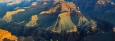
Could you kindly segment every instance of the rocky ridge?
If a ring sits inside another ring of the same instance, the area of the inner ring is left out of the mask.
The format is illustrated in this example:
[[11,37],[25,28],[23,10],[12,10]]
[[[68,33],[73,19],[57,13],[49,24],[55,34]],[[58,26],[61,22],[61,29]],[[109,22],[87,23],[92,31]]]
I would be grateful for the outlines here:
[[[53,0],[51,4],[48,3],[51,3],[46,1],[47,3],[48,4],[44,5],[43,6],[44,2],[37,2],[37,5],[35,6],[30,6],[28,10],[28,7],[25,12],[21,12],[20,14],[15,14],[12,19],[13,19],[11,23],[10,22],[6,23],[8,22],[3,22],[4,25],[0,25],[2,29],[6,29],[15,35],[19,36],[23,36],[18,38],[20,38],[20,39],[24,41],[24,40],[29,39],[33,41],[51,41],[49,40],[58,41],[102,41],[107,40],[107,41],[111,40],[112,41],[111,35],[115,34],[114,33],[114,29],[113,27],[114,21],[114,11],[113,13],[114,9],[114,0],[81,0],[83,1],[79,0],[68,0],[72,2],[61,1],[57,1],[53,2]],[[45,8],[45,5],[47,7],[48,5],[48,8]],[[33,13],[33,11],[36,11],[36,13]],[[37,15],[36,17],[32,17],[35,15]],[[18,22],[20,23],[21,20],[21,24],[17,24],[19,23]],[[97,38],[98,36],[99,35],[100,38]],[[21,15],[21,18],[18,16]],[[104,39],[105,40],[100,40],[102,39],[101,38]],[[28,24],[29,26],[25,25]],[[43,10],[44,7],[45,9]],[[6,25],[8,26],[3,26]],[[22,18],[23,16],[23,20]],[[15,33],[14,31],[15,29]],[[41,11],[38,11],[39,10]],[[32,12],[29,12],[30,11]],[[27,12],[29,13],[26,13]],[[8,25],[9,24],[11,25]],[[12,29],[9,29],[10,28]],[[24,36],[26,37],[23,37]],[[108,36],[110,37],[107,37]]]

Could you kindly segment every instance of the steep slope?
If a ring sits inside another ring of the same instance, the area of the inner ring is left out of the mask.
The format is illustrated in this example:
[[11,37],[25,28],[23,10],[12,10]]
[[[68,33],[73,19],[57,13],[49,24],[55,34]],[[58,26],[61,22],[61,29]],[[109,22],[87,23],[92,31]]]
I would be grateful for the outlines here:
[[[19,36],[20,39],[18,40],[25,41],[29,41],[27,40],[36,41],[51,41],[49,40],[54,41],[106,41],[104,40],[109,41],[109,40],[113,41],[112,36],[115,32],[113,27],[115,23],[115,17],[114,19],[115,14],[114,16],[115,4],[114,6],[115,1],[113,0],[64,0],[66,1],[62,0],[49,0],[51,1],[37,0],[38,1],[33,0],[33,1],[21,3],[20,6],[23,6],[12,10],[16,10],[24,7],[25,11],[16,13],[16,11],[13,11],[11,10],[8,15],[6,12],[6,14],[2,19],[3,21],[7,21],[5,22],[0,21],[1,24],[0,25],[2,29],[6,29],[12,33],[13,34]],[[65,2],[67,1],[72,1],[70,2]],[[2,15],[1,13],[0,18]],[[28,4],[27,5],[27,6],[24,5]],[[4,11],[2,7],[3,12]],[[112,29],[113,31],[113,32],[111,31]],[[14,6],[16,5],[11,5]],[[6,10],[7,12],[7,9]],[[110,37],[107,37],[108,36]],[[98,38],[99,37],[101,38]]]
[[30,5],[32,6],[36,6],[37,4],[37,2],[34,2]]
[[98,4],[107,5],[105,4],[111,3],[109,4],[115,5],[113,1],[112,3],[112,0],[98,0],[97,3]]
[[12,5],[21,3],[22,0],[14,0],[12,1],[8,3],[7,2],[7,6],[11,6]]
[[5,38],[10,40],[13,41],[17,41],[18,38],[16,36],[12,35],[11,34],[11,33],[5,30],[0,29],[1,34],[0,32],[0,34],[1,38],[0,36],[0,41],[5,41]]
[[24,12],[26,10],[24,9],[19,9],[15,11],[14,11],[9,12],[11,11],[5,13],[7,14],[1,19],[8,22],[12,21],[12,17],[13,15],[18,13],[19,12]]
[[[59,12],[61,13],[58,13],[58,16],[56,22],[54,22],[54,24],[50,27],[48,29],[53,31],[54,32],[59,32],[63,31],[72,32],[77,32],[77,28],[82,27],[80,26],[84,27],[82,26],[87,26],[88,27],[89,26],[90,27],[94,25],[96,25],[94,21],[89,19],[89,21],[86,17],[85,19],[85,16],[82,15],[79,9],[79,7],[76,8],[75,4],[71,2],[62,2],[55,7],[53,7],[47,11],[44,11],[39,14],[51,14],[49,15],[56,13],[54,12]],[[96,27],[92,27],[92,29],[96,29]],[[60,9],[60,11],[57,10],[57,11],[56,10],[56,9]],[[51,10],[52,10],[52,11],[51,12]],[[73,20],[74,20],[74,21],[73,22]],[[76,30],[75,31],[75,29],[76,29]]]
[[[97,33],[96,35],[96,33],[93,35],[87,37],[86,36],[84,41],[113,41],[114,37],[113,39],[113,33],[115,33],[110,31],[112,30],[114,25],[115,25],[115,20],[114,16],[115,18],[114,14],[115,15],[113,11],[115,10],[114,7],[115,7],[114,2],[115,4],[115,0],[65,0],[68,1],[74,2],[77,6],[80,6],[78,7],[82,10],[80,11],[83,12],[82,14],[87,17],[91,17],[92,18],[96,21],[98,22],[93,22],[93,24],[97,23],[98,25],[92,25],[95,26],[91,28],[93,28],[97,29],[97,32],[100,32],[101,29],[102,32],[101,33]],[[97,26],[99,28],[96,28],[94,27]],[[111,37],[106,37],[109,36]],[[100,37],[102,38],[97,38]],[[87,32],[87,29],[86,30]]]
[[113,39],[111,31],[104,33],[106,32],[100,32],[102,31],[98,32],[97,34],[90,36],[86,36],[84,39],[84,41],[113,41]]
[[[35,24],[39,26],[35,27],[37,26],[33,27],[34,29],[31,33],[30,35],[34,36],[34,39],[35,37],[36,41],[41,41],[36,39],[40,39],[43,40],[41,39],[49,40],[53,38],[53,40],[66,41],[66,40],[71,41],[69,40],[75,41],[79,40],[86,35],[94,34],[95,33],[97,29],[97,25],[96,22],[91,19],[86,17],[83,15],[82,14],[79,7],[75,6],[76,5],[72,2],[56,2],[58,3],[53,3],[55,4],[51,5],[51,8],[47,9],[49,10],[43,11],[39,14],[37,14],[39,19],[36,23],[38,24]],[[66,38],[65,40],[66,37],[63,36],[67,36],[67,40]],[[59,38],[64,37],[61,39]],[[35,36],[36,34],[38,36]],[[77,35],[72,35],[75,34]],[[82,34],[81,36],[79,35]],[[60,36],[57,36],[58,35]],[[72,38],[73,37],[75,38]]]
[[37,15],[33,15],[31,18],[31,21],[25,25],[28,27],[37,25],[37,21],[38,19]]

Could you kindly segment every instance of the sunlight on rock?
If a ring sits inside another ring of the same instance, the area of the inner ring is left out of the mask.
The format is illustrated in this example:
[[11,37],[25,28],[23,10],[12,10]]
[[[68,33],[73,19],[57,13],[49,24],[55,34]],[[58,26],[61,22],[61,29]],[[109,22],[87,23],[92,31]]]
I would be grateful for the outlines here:
[[75,25],[70,19],[70,12],[65,12],[60,14],[59,13],[58,18],[54,26],[53,25],[54,29],[53,27],[52,32],[59,33],[63,32],[64,31],[68,33],[73,32],[77,32],[77,26],[75,26]]
[[115,32],[115,27],[113,27],[113,32]]
[[97,26],[96,22],[95,22],[92,20],[91,19],[92,27],[91,26],[92,30],[93,31],[97,30]]
[[0,29],[0,41],[3,41],[4,38],[6,38],[13,41],[17,41],[18,38],[16,36],[12,35],[11,34],[11,33],[5,30]]
[[98,0],[97,3],[98,4],[103,4],[104,6],[105,2],[106,1],[101,0]]
[[70,32],[77,32],[77,27],[75,26],[73,30],[67,30],[68,34]]
[[67,11],[70,11],[66,4],[67,3],[61,3],[61,9],[62,11],[61,12],[69,10]]
[[[74,10],[76,9],[76,5],[72,2],[62,2],[61,5],[61,12]],[[71,8],[71,9],[70,10],[70,8]]]
[[70,12],[65,12],[60,14],[59,13],[59,17],[70,16]]
[[19,9],[15,11],[18,12],[16,13],[21,12],[25,11],[25,9]]
[[88,19],[82,16],[83,17],[80,17],[78,22],[78,26],[83,25],[88,25],[89,22]]
[[20,24],[21,24],[25,22],[26,21],[21,21],[23,22],[15,22],[13,23]]
[[47,3],[48,2],[44,2],[43,5],[46,5]]
[[98,0],[97,3],[98,4],[106,5],[107,3],[111,3],[111,5],[115,5],[113,4],[115,3],[110,0]]
[[12,0],[0,0],[0,3],[10,2]]
[[36,6],[37,4],[37,2],[34,2],[30,5],[32,6]]
[[53,29],[52,32],[59,33],[61,33],[61,30],[59,30],[55,29],[57,30]]
[[43,11],[39,14],[49,14],[51,12],[47,11]]
[[115,5],[115,3],[113,2],[110,3],[113,5]]
[[10,12],[11,11],[6,12],[6,15],[1,19],[8,22],[10,22],[12,19],[12,15],[19,13],[17,12],[22,12],[26,10],[24,9],[18,9],[18,10]]
[[47,11],[43,11],[39,14],[50,14],[56,12],[56,10],[61,6],[57,5],[56,7],[52,8]]
[[9,22],[12,20],[12,15],[16,13],[14,12],[7,12],[6,14],[2,19],[2,20]]
[[14,1],[13,1],[9,3],[7,3],[7,6],[11,6],[12,5],[21,3],[21,0],[16,0]]
[[35,26],[37,24],[38,16],[37,15],[33,15],[31,18],[31,21],[28,21],[30,22],[25,25],[28,27]]

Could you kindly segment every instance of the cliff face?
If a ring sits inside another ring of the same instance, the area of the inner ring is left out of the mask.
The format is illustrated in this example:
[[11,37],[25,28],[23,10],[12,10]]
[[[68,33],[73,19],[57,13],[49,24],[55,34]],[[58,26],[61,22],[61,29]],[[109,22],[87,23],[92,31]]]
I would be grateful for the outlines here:
[[9,12],[11,11],[5,13],[7,14],[1,19],[8,22],[12,21],[12,17],[13,15],[18,13],[19,12],[24,12],[26,10],[24,9],[19,9],[15,11],[14,11]]
[[37,5],[37,2],[34,2],[30,5],[35,6]]
[[[89,24],[93,25],[95,22],[92,20],[89,21],[86,17],[85,19],[85,16],[83,16],[79,9],[79,7],[76,7],[74,3],[70,2],[61,2],[58,4],[57,2],[57,5],[53,7],[50,7],[52,8],[47,11],[44,11],[39,14],[44,14],[42,15],[46,14],[54,16],[51,14],[57,15],[54,13],[59,12],[61,13],[57,13],[58,15],[57,20],[56,18],[56,22],[54,22],[54,24],[50,27],[48,29],[53,31],[54,32],[58,32],[58,33],[62,31],[73,32],[77,32],[77,27],[79,28],[79,27],[84,25],[85,26],[91,26]],[[92,29],[96,29],[96,27],[92,27]],[[74,17],[74,21],[73,23],[73,19]],[[76,30],[74,30],[75,28]],[[92,21],[92,22],[91,23],[91,21]]]
[[[7,12],[0,15],[1,18],[3,14],[4,15],[3,18],[0,19],[0,26],[1,29],[6,29],[14,35],[16,35],[17,36],[19,41],[106,41],[112,41],[113,39],[111,35],[113,35],[115,31],[114,30],[115,19],[114,16],[115,4],[114,6],[115,1],[113,0],[51,0],[47,1],[41,0],[33,0],[29,1],[25,0],[20,3],[21,4],[15,5],[11,5],[12,8],[11,9],[7,9],[11,7],[10,6],[6,7],[0,7],[0,12]],[[3,4],[2,6],[4,6]]]
[[33,26],[37,25],[37,21],[38,19],[37,15],[33,15],[31,18],[31,21],[30,19],[29,23],[26,24],[27,27]]
[[98,4],[106,5],[106,4],[110,3],[110,4],[114,5],[114,1],[113,3],[112,0],[98,0],[97,3]]
[[10,40],[13,41],[17,41],[18,38],[16,36],[12,35],[11,34],[11,33],[5,30],[0,29],[1,34],[0,32],[0,34],[1,38],[0,36],[0,41],[5,41],[5,38]]

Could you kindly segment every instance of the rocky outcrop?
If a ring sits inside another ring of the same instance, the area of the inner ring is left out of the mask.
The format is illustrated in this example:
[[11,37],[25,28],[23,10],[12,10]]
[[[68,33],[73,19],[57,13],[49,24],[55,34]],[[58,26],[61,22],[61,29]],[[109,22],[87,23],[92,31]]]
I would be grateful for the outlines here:
[[[54,41],[106,41],[104,40],[109,41],[113,41],[113,38],[112,37],[115,31],[114,30],[114,29],[111,24],[113,23],[114,25],[114,19],[115,21],[114,15],[115,17],[114,12],[115,9],[114,4],[114,0],[68,0],[66,1],[70,1],[72,2],[68,2],[61,0],[54,0],[50,2],[48,1],[40,0],[36,0],[38,1],[32,4],[34,5],[29,4],[29,6],[31,5],[32,7],[25,7],[26,11],[24,12],[19,13],[21,14],[14,14],[10,15],[10,17],[7,16],[7,18],[2,18],[2,20],[5,20],[9,23],[4,22],[3,24],[0,24],[0,26],[4,27],[6,27],[1,29],[6,29],[13,33],[15,35],[20,36],[22,37],[18,37],[19,39],[17,40],[22,41],[51,41],[49,40]],[[31,17],[30,21],[28,21],[30,17]],[[8,21],[6,20],[10,20],[10,22]],[[11,20],[14,19],[14,21]],[[113,33],[112,31],[113,28]],[[19,9],[18,7],[17,9]],[[13,19],[12,17],[13,15]],[[46,5],[43,5],[44,4]],[[105,20],[102,20],[103,19]]]
[[0,29],[0,41],[5,41],[5,39],[9,39],[11,41],[17,41],[18,38],[17,37],[13,35],[9,32],[5,30]]
[[12,5],[21,3],[21,0],[14,0],[12,1],[8,3],[7,2],[7,6],[12,6]]
[[115,41],[115,27],[113,27],[113,33],[114,35],[113,34],[114,41]]
[[56,5],[55,7],[51,8],[47,11],[43,11],[39,14],[50,14],[56,12],[57,9],[60,8],[60,5]]
[[105,5],[109,3],[113,5],[115,5],[114,2],[113,2],[110,0],[98,0],[97,3],[98,4]]
[[[69,15],[70,13],[71,12],[67,12],[59,14],[58,19],[57,20],[51,28],[48,29],[52,29],[53,32],[57,32],[60,33],[61,31],[72,32],[77,32],[77,28],[75,24],[73,23],[72,22]],[[67,18],[67,19],[66,20],[66,18]]]
[[6,12],[6,15],[1,19],[8,22],[12,21],[12,17],[13,15],[19,13],[17,12],[22,12],[26,10],[24,9],[18,9],[15,11],[10,11]]
[[46,5],[47,3],[48,2],[43,2],[43,4],[41,5]]
[[0,0],[0,3],[10,2],[12,0]]
[[63,2],[59,4],[58,4],[52,8],[51,7],[48,11],[44,11],[39,14],[49,14],[53,13],[57,11],[57,9],[61,9],[61,12],[67,12],[65,11],[75,10],[76,8],[75,4],[71,2]]
[[25,25],[28,27],[29,27],[37,25],[38,16],[37,15],[33,15],[31,18],[31,21],[28,21],[30,22]]
[[37,2],[34,2],[30,5],[32,6],[36,6],[37,4]]
[[[73,2],[61,2],[55,6],[56,6],[52,7],[48,11],[44,11],[39,14],[47,15],[47,14],[52,15],[53,14],[55,15],[56,12],[60,12],[60,13],[58,13],[58,16],[56,22],[54,22],[54,24],[51,27],[48,27],[48,30],[51,30],[51,31],[59,33],[63,31],[66,31],[66,32],[79,32],[77,31],[77,28],[81,28],[82,26],[83,28],[86,26],[86,27],[91,27],[92,30],[95,31],[96,30],[96,22],[90,19],[87,19],[85,16],[83,16],[79,8],[79,7],[76,7],[76,5]],[[59,9],[57,10],[57,9]],[[73,21],[73,20],[75,20]],[[58,11],[59,10],[59,11]]]

